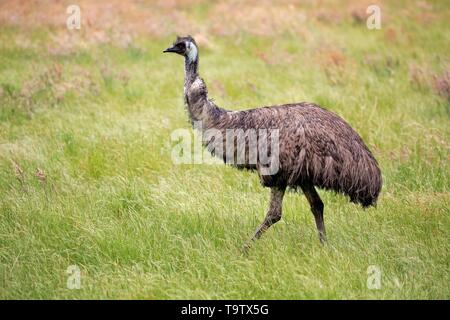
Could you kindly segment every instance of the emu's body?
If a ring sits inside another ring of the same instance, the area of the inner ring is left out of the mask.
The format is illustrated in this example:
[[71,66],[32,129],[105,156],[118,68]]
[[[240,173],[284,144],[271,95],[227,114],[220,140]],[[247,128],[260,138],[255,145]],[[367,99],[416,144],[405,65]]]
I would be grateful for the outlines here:
[[[262,174],[258,163],[254,164],[246,162],[239,166],[258,171],[262,184],[272,189],[270,205],[266,218],[254,235],[253,239],[259,238],[264,231],[281,218],[283,196],[287,187],[301,188],[311,206],[315,218],[321,242],[325,241],[325,228],[323,218],[323,204],[314,186],[348,195],[351,201],[366,207],[376,203],[382,185],[381,172],[375,159],[358,134],[340,117],[314,104],[305,102],[238,111],[229,111],[219,108],[209,99],[205,82],[198,76],[198,50],[192,37],[177,38],[176,44],[185,42],[186,46],[184,53],[176,52],[185,55],[185,83],[184,94],[190,120],[194,122],[201,121],[203,131],[210,129],[220,130],[225,138],[227,129],[253,130],[262,129],[279,129],[279,169],[275,174],[267,175]],[[211,148],[218,141],[210,140],[205,143]],[[225,141],[220,144],[226,146]]]

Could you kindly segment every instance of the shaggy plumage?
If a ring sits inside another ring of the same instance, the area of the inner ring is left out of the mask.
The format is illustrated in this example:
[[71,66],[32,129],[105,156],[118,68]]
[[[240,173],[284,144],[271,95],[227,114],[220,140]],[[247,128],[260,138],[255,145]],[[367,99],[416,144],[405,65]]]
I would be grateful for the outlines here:
[[[197,45],[191,36],[182,38],[178,37],[173,46],[165,51],[178,53],[185,56],[185,82],[184,95],[190,120],[194,123],[200,120],[203,133],[210,129],[216,129],[221,132],[223,141],[217,141],[217,137],[205,137],[204,143],[215,155],[225,159],[226,149],[221,150],[226,144],[226,131],[232,129],[243,130],[268,129],[270,139],[270,129],[278,129],[279,137],[279,170],[274,174],[268,175],[261,172],[259,163],[249,163],[248,152],[244,163],[238,165],[235,152],[232,163],[238,167],[258,171],[262,185],[272,188],[271,204],[266,218],[253,237],[258,238],[267,228],[281,218],[281,204],[286,187],[302,189],[309,202],[316,221],[321,241],[325,241],[325,229],[323,221],[323,204],[313,186],[348,195],[351,201],[360,204],[364,207],[375,205],[382,186],[381,173],[377,162],[359,135],[339,116],[315,104],[304,102],[239,111],[229,111],[219,108],[209,99],[205,83],[198,75],[199,58]],[[246,136],[244,140],[248,151],[251,143]],[[237,137],[232,137],[234,145],[238,144]]]

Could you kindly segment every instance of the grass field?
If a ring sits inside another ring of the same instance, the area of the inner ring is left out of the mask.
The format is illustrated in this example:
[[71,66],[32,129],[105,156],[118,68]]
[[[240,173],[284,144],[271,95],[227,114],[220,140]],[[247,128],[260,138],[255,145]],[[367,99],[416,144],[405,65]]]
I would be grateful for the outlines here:
[[[264,1],[216,2],[186,0],[167,2],[78,1],[81,8],[81,30],[66,29],[66,2],[1,1],[0,8],[0,299],[142,298],[147,299],[450,299],[450,1],[381,1],[382,29],[369,31],[365,22],[367,4],[360,1],[297,2],[284,0],[269,7]],[[322,191],[329,244],[320,246],[309,205],[301,193],[289,193],[284,202],[283,219],[244,255],[240,249],[264,217],[270,191],[260,186],[257,174],[239,171],[224,165],[175,165],[170,157],[174,143],[169,137],[175,129],[190,128],[182,99],[184,74],[182,58],[161,54],[172,42],[176,34],[192,34],[200,45],[200,71],[217,105],[231,110],[300,101],[316,102],[342,116],[359,132],[381,165],[384,182],[377,208],[365,210],[349,202],[342,196]],[[368,267],[373,266],[381,271],[381,289],[367,289]],[[81,270],[80,289],[68,289],[68,269],[73,264]]]

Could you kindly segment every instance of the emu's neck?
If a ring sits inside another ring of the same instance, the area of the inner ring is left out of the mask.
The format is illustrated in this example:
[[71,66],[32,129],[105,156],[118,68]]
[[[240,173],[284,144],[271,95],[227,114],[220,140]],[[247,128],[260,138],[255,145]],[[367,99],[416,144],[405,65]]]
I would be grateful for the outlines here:
[[224,111],[218,107],[208,99],[208,94],[206,86],[203,80],[199,77],[198,70],[198,54],[197,51],[195,56],[187,56],[185,59],[185,84],[184,91],[185,99],[190,119],[192,123],[200,121],[202,122],[201,126],[206,129],[212,127],[218,120],[220,116]]
[[195,80],[199,75],[198,74],[198,56],[196,56],[194,61],[191,57],[186,57],[185,60],[185,88],[186,88],[190,87]]

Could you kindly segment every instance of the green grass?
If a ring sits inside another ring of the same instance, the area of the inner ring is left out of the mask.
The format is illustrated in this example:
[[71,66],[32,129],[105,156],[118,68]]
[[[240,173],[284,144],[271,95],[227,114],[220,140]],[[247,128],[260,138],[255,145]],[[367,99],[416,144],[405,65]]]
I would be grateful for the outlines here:
[[[384,184],[377,208],[366,210],[347,202],[344,197],[322,191],[329,243],[323,247],[319,244],[312,214],[303,195],[291,192],[285,197],[283,219],[271,229],[244,255],[240,249],[264,217],[270,192],[260,186],[257,175],[221,165],[176,165],[172,163],[170,134],[176,129],[189,127],[182,97],[184,71],[181,58],[160,54],[173,40],[173,36],[157,38],[138,36],[131,47],[121,48],[111,44],[98,44],[67,54],[49,54],[42,46],[49,41],[49,29],[30,30],[4,26],[0,38],[0,299],[47,298],[244,299],[373,299],[450,299],[450,151],[450,104],[432,87],[433,75],[441,75],[448,67],[449,19],[440,19],[423,29],[407,19],[395,19],[391,17],[381,31],[369,31],[362,26],[347,22],[333,26],[318,23],[311,28],[312,37],[300,40],[296,34],[261,37],[243,33],[236,37],[209,36],[210,48],[200,48],[201,72],[217,105],[234,110],[256,106],[302,101],[316,102],[341,115],[359,132],[381,164]],[[382,271],[382,289],[370,291],[366,285],[370,265],[377,265]],[[67,289],[67,267],[77,265],[81,270],[81,289]],[[411,79],[410,65],[422,66],[430,76],[423,81]],[[343,65],[327,64],[327,56],[332,48],[346,57]],[[386,41],[383,31],[390,27],[402,31],[395,42]],[[14,41],[18,36],[37,42],[37,47],[23,48]],[[210,7],[193,8],[196,17],[204,17]],[[435,13],[448,18],[448,11],[435,4]],[[47,177],[40,180],[36,174],[38,167]],[[328,46],[323,54],[319,48]]]

